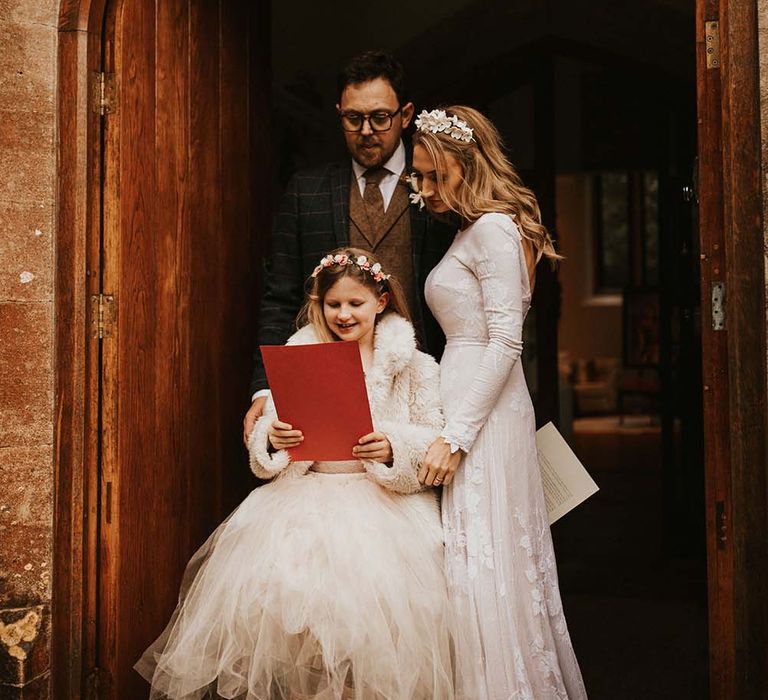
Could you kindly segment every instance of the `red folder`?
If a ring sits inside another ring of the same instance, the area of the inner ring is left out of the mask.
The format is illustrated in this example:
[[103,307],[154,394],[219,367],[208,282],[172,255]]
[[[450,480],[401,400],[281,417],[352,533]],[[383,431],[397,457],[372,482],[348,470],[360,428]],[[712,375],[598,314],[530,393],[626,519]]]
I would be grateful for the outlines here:
[[340,341],[308,345],[278,346],[260,346],[270,388],[279,419],[302,431],[304,436],[304,443],[290,450],[292,461],[337,461],[355,459],[351,451],[361,437],[373,431],[371,415],[358,343]]

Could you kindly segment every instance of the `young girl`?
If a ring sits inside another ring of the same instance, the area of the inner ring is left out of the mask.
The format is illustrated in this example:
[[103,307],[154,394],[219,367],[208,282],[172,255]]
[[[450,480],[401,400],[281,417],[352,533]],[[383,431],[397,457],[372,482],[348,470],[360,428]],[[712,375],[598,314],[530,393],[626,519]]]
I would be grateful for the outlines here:
[[367,252],[346,247],[324,257],[312,275],[310,293],[300,319],[306,322],[287,344],[345,341],[359,344],[375,430],[351,449],[357,459],[341,462],[292,462],[288,449],[303,440],[300,428],[277,420],[271,401],[249,437],[250,463],[256,476],[274,480],[252,492],[192,559],[185,575],[179,604],[166,630],[135,667],[153,684],[151,697],[200,698],[213,691],[226,698],[424,699],[443,700],[453,697],[449,608],[443,570],[443,548],[438,506],[434,491],[424,491],[417,478],[418,464],[443,426],[436,361],[417,349],[400,287]]

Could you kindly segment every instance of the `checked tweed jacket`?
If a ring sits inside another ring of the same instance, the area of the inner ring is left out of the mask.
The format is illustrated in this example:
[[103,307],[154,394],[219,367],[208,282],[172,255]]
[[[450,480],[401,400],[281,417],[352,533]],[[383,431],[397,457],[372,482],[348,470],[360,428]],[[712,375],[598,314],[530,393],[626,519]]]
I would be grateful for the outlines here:
[[[334,249],[349,244],[349,204],[352,173],[351,162],[333,163],[300,172],[291,178],[281,201],[272,236],[271,257],[266,269],[259,321],[258,343],[254,355],[254,370],[251,385],[251,394],[268,387],[258,345],[282,345],[295,330],[295,321],[304,299],[304,284],[322,256]],[[452,241],[456,229],[437,221],[414,205],[410,210],[414,281],[418,302],[412,311],[414,324],[422,348],[439,359],[445,343],[443,334],[424,301],[423,287],[427,274],[440,260]],[[410,171],[410,161],[405,168]]]

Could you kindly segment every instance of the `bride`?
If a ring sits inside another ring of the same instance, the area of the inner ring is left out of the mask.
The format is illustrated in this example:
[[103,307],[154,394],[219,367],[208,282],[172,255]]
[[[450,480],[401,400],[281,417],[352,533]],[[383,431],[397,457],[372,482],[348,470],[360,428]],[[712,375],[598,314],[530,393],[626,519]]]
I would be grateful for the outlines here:
[[481,113],[465,106],[423,112],[416,121],[413,158],[418,192],[411,199],[425,202],[431,214],[455,213],[463,223],[452,245],[426,280],[426,300],[448,339],[441,363],[441,395],[447,422],[441,436],[432,444],[418,474],[424,484],[443,484],[442,516],[446,545],[446,568],[452,603],[465,628],[457,650],[457,697],[474,700],[506,700],[510,698],[538,700],[587,698],[567,628],[558,587],[556,566],[537,458],[534,413],[520,361],[523,321],[530,306],[536,265],[543,256],[553,261],[559,257],[541,220],[537,202],[503,154],[498,131]]

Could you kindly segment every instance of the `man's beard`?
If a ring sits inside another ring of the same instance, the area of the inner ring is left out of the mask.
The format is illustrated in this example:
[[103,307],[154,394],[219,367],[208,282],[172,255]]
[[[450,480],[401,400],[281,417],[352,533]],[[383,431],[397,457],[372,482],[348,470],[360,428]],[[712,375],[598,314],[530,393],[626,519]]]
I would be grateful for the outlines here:
[[[369,141],[364,141],[356,144],[354,155],[356,161],[361,165],[367,168],[376,168],[382,166],[391,156],[394,150],[390,153],[385,152],[382,145],[373,140]],[[367,144],[377,146],[377,148],[371,149],[364,148]]]

